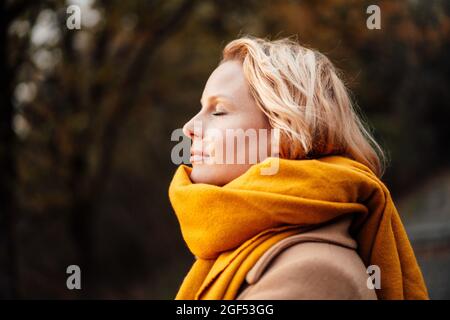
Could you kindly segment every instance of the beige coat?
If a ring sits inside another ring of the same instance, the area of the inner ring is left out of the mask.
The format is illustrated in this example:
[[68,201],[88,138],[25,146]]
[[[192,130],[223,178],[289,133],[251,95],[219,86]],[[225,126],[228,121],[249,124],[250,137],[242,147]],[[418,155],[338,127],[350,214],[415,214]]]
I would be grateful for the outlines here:
[[377,299],[375,289],[369,289],[367,285],[368,276],[364,264],[356,251],[357,243],[348,233],[348,228],[351,222],[350,218],[345,218],[334,223],[289,237],[277,243],[264,253],[251,270],[247,273],[245,281],[236,299],[241,300],[249,300],[284,299],[288,300],[307,299],[371,299]]

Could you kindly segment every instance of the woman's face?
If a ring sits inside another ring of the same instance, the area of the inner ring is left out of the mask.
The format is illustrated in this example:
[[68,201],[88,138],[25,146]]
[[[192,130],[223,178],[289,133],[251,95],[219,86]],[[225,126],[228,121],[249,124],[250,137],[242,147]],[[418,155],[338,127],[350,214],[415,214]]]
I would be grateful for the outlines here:
[[[242,64],[238,61],[231,60],[223,63],[214,70],[207,81],[201,99],[202,108],[195,116],[184,125],[183,130],[184,134],[192,139],[191,152],[191,162],[193,167],[190,178],[195,183],[206,183],[221,186],[236,178],[249,169],[254,163],[262,161],[269,155],[270,145],[270,125],[267,118],[257,105],[250,94],[248,85],[243,74]],[[261,139],[267,140],[260,144]]]

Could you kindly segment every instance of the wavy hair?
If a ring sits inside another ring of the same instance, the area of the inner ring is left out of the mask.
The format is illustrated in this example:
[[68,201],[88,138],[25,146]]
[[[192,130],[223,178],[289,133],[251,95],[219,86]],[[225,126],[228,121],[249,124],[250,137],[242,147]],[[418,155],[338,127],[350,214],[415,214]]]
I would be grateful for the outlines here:
[[356,112],[348,90],[338,74],[337,70],[326,56],[315,50],[304,47],[291,37],[271,41],[250,36],[245,36],[228,43],[223,50],[223,57],[219,64],[229,60],[237,60],[242,63],[244,74],[249,85],[250,91],[258,106],[266,115],[272,128],[280,128],[280,157],[291,159],[313,158],[333,154],[340,154],[367,165],[379,178],[383,175],[386,163],[384,151],[371,135],[367,124],[363,122]]

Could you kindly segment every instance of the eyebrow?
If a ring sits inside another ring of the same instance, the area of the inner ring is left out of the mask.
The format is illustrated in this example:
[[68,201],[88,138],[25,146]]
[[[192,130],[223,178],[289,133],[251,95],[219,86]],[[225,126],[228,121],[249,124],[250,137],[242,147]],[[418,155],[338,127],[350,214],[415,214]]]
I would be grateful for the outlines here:
[[[209,103],[210,103],[218,101],[226,101],[232,104],[232,99],[229,97],[225,95],[222,95],[218,94],[220,95],[215,95],[211,96],[207,99]],[[203,99],[200,99],[200,102],[203,106]]]

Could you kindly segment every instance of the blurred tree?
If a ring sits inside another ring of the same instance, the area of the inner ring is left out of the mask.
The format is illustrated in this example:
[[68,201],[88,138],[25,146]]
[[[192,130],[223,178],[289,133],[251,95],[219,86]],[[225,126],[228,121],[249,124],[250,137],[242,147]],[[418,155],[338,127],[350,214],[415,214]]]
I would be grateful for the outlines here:
[[[22,41],[31,45],[29,51],[23,49],[24,58],[13,67],[22,67],[23,78],[33,83],[25,82],[18,84],[24,86],[37,86],[37,97],[29,107],[25,98],[20,102],[23,109],[17,114],[33,129],[21,143],[21,166],[23,183],[33,183],[30,195],[26,188],[21,190],[20,200],[24,200],[25,204],[23,209],[40,210],[48,217],[66,212],[68,216],[69,229],[73,236],[79,263],[82,267],[85,287],[83,293],[85,297],[89,296],[93,275],[93,250],[94,245],[93,230],[96,210],[95,205],[105,188],[113,166],[114,154],[120,128],[139,100],[143,89],[140,85],[154,53],[168,37],[180,29],[197,1],[149,2],[132,2],[125,4],[118,2],[99,2],[96,8],[82,7],[83,10],[107,12],[108,18],[101,24],[86,31],[75,32],[65,28],[66,13],[64,3],[56,1],[43,3],[37,19],[27,20],[32,7],[22,2],[5,14],[11,22],[27,22],[31,31],[28,37]],[[9,120],[4,126],[9,129],[4,140],[8,142],[5,160],[10,166],[3,167],[5,174],[12,175],[14,162],[12,122],[14,118],[12,103],[13,86],[19,81],[10,81],[11,77],[6,77],[10,89],[5,100],[10,104],[2,119]],[[5,215],[4,229],[13,232],[12,215]],[[9,238],[10,258],[13,254],[13,240]],[[38,43],[28,41],[33,31]],[[11,264],[9,271],[14,273],[18,267]],[[45,38],[45,33],[52,35],[49,39],[39,40],[40,36]],[[12,183],[4,188],[12,193]],[[36,145],[46,149],[36,150]],[[12,182],[14,177],[10,176],[7,181]],[[12,195],[2,194],[12,200]],[[15,52],[13,47],[8,53]],[[10,75],[15,73],[8,69]]]
[[14,114],[13,95],[16,82],[16,73],[25,61],[25,55],[29,42],[29,38],[25,37],[12,44],[9,38],[9,30],[23,12],[27,11],[27,19],[32,23],[36,19],[39,8],[38,4],[22,1],[10,2],[2,1],[0,5],[0,73],[1,77],[0,94],[0,206],[0,268],[5,271],[0,273],[0,297],[9,298],[15,298],[18,294],[18,274],[16,232],[16,217],[17,207],[15,202],[16,172],[16,135],[13,128]]

